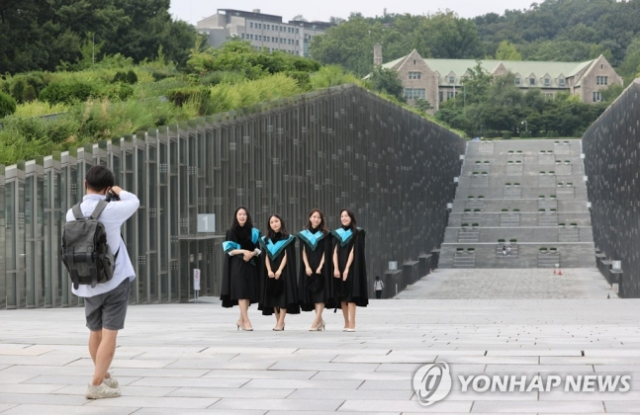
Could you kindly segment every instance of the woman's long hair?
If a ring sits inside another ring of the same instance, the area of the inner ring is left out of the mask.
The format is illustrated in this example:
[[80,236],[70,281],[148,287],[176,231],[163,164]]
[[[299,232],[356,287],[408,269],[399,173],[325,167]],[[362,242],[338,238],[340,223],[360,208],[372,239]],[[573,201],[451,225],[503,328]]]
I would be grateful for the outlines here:
[[[340,215],[341,217],[343,212],[347,212],[347,213],[351,220],[350,227],[353,233],[357,233],[357,224],[356,220],[355,215],[352,210],[348,209],[349,208],[345,208],[340,211]],[[342,224],[340,220],[341,225],[342,227]]]
[[313,227],[311,223],[310,218],[314,213],[318,213],[319,214],[321,218],[321,222],[319,226],[319,230],[325,235],[329,232],[328,231],[326,227],[325,222],[324,216],[321,210],[317,208],[313,208],[315,209],[312,209],[308,216],[308,222],[306,228],[306,229],[310,230],[314,228]]
[[[244,232],[242,233],[250,236],[253,225],[252,219],[248,211],[245,207],[241,206],[235,210],[232,224],[231,229],[237,234],[243,228]],[[244,227],[241,227],[237,219],[237,215],[240,210],[244,210],[247,216],[247,220],[246,221]]]
[[286,229],[286,226],[282,218],[277,214],[273,214],[268,217],[267,227],[268,231],[267,234],[267,238],[272,240],[275,238],[276,234],[272,229],[270,225],[270,222],[271,218],[275,217],[279,219],[281,223],[281,227],[280,232],[281,233],[283,238],[288,238],[289,234]]

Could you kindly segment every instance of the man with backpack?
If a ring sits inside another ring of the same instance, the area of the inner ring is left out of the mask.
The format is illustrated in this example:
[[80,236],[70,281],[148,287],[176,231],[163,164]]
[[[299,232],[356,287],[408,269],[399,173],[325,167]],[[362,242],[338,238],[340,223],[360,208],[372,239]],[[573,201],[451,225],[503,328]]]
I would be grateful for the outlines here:
[[72,292],[79,297],[84,297],[86,321],[90,331],[89,350],[95,366],[94,376],[85,393],[87,399],[111,398],[120,396],[120,390],[116,379],[110,376],[108,371],[115,353],[117,334],[124,326],[131,285],[136,276],[124,241],[121,236],[121,226],[136,212],[140,203],[137,197],[115,185],[114,174],[105,166],[94,166],[87,172],[84,183],[86,191],[82,201],[67,212],[63,237],[61,257],[70,274],[72,282]]

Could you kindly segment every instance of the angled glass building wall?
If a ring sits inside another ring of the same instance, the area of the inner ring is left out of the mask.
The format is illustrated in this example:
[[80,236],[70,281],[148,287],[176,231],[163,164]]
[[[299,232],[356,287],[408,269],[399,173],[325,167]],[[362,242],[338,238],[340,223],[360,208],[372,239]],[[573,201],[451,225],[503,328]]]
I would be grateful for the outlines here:
[[[460,172],[459,156],[465,152],[465,142],[453,133],[355,86],[342,86],[244,110],[159,128],[83,147],[72,153],[64,152],[0,169],[0,270],[0,308],[47,307],[82,307],[83,301],[71,293],[69,278],[59,259],[60,240],[66,212],[84,196],[84,174],[93,165],[105,165],[113,170],[118,184],[140,197],[140,209],[125,225],[122,233],[137,275],[129,302],[136,304],[188,301],[193,295],[192,280],[193,268],[201,269],[201,295],[219,295],[223,257],[221,245],[236,206],[245,205],[253,216],[254,225],[265,232],[269,214],[280,213],[292,233],[306,226],[308,212],[317,206],[324,211],[330,229],[339,226],[338,212],[345,206],[354,210],[360,226],[367,230],[368,271],[372,278],[385,272],[388,261],[407,262],[440,246],[447,222],[447,206],[455,194],[454,179]],[[206,232],[198,232],[198,215],[215,215],[215,223],[207,223]]]
[[[636,79],[600,117],[585,134],[582,139],[583,151],[585,155],[585,171],[588,179],[587,183],[596,252],[599,268],[611,284],[618,284],[619,296],[629,298],[640,298],[640,120],[640,79]],[[614,269],[613,261],[620,261],[620,269]]]

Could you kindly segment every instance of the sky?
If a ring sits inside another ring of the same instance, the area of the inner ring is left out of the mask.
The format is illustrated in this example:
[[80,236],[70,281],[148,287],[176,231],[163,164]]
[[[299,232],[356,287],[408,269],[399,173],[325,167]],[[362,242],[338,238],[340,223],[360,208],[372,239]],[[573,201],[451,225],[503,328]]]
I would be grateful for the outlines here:
[[[303,15],[307,20],[328,21],[331,16],[346,18],[353,12],[359,12],[368,17],[382,16],[386,7],[387,13],[408,13],[416,15],[434,13],[448,9],[456,12],[459,16],[469,18],[493,12],[503,14],[506,9],[527,9],[536,0],[396,0],[391,1],[377,0],[334,0],[308,1],[281,0],[273,2],[254,0],[171,0],[170,12],[175,18],[186,21],[195,25],[197,21],[216,13],[216,10],[225,8],[248,11],[255,9],[260,9],[262,13],[282,16],[286,22],[299,14]],[[539,4],[544,0],[538,0]]]

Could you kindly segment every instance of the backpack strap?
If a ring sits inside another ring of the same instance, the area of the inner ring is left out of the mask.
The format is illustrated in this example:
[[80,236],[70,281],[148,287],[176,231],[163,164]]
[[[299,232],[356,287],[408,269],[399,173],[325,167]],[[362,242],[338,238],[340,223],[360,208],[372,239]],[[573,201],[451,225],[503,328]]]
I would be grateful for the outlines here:
[[90,217],[91,219],[96,220],[98,219],[101,214],[108,204],[105,200],[100,200],[97,205]]
[[76,220],[84,219],[85,218],[80,208],[80,203],[76,203],[72,208],[72,212]]

